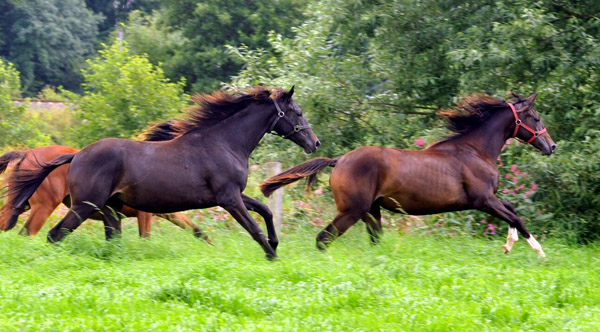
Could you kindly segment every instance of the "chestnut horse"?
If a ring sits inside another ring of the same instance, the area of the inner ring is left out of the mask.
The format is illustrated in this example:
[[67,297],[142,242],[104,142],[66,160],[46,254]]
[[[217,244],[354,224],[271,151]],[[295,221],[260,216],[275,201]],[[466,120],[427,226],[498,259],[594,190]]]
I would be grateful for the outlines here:
[[[188,118],[172,122],[169,127],[177,133],[173,139],[160,141],[136,141],[112,138],[102,139],[86,147],[77,153],[61,155],[30,174],[20,172],[11,180],[12,190],[8,193],[14,195],[15,206],[23,206],[51,171],[64,164],[71,163],[67,178],[72,205],[68,213],[48,234],[48,241],[56,242],[75,229],[96,210],[102,211],[107,239],[120,231],[120,216],[113,211],[119,211],[124,204],[146,212],[162,213],[221,206],[261,245],[268,258],[276,258],[277,236],[273,225],[272,214],[266,205],[243,194],[247,182],[249,157],[265,134],[272,131],[292,141],[309,153],[315,152],[320,143],[292,97],[294,91],[256,87],[238,97],[219,90],[211,95],[196,96],[192,99],[198,104],[188,109]],[[254,210],[264,218],[269,238],[266,238],[247,210]],[[158,136],[165,129],[160,125],[155,128]]]
[[[20,232],[21,235],[35,236],[39,231],[47,219],[60,203],[70,206],[70,199],[66,179],[69,166],[64,165],[51,172],[28,201],[31,212],[29,217]],[[4,172],[11,161],[16,165],[12,168],[11,177],[14,172],[21,170],[29,171],[37,169],[44,163],[48,162],[60,155],[70,153],[77,153],[78,149],[65,146],[54,145],[36,148],[24,151],[12,151],[0,156],[0,175]],[[9,196],[6,203],[0,210],[0,230],[6,231],[12,229],[16,224],[18,217],[26,208],[15,209],[13,205],[13,199]],[[210,240],[201,229],[182,213],[177,213],[157,215],[170,221],[181,228],[192,230],[196,237],[201,238],[210,243]],[[152,214],[136,210],[125,205],[121,213],[127,217],[137,217],[138,221],[139,233],[141,237],[150,237]],[[100,215],[94,215],[94,219],[101,219]]]
[[483,94],[464,98],[456,108],[439,114],[449,121],[449,127],[455,134],[422,150],[416,151],[370,146],[358,148],[338,158],[316,158],[292,168],[263,182],[260,189],[267,197],[277,188],[308,176],[309,184],[313,182],[317,173],[328,166],[334,167],[330,177],[330,185],[338,212],[334,219],[317,237],[317,247],[323,249],[338,236],[342,234],[360,219],[365,222],[372,241],[377,243],[381,229],[381,207],[394,212],[422,215],[471,209],[477,209],[507,222],[509,226],[507,243],[502,247],[507,254],[518,239],[517,229],[537,254],[545,256],[541,246],[530,234],[510,203],[499,199],[495,195],[498,189],[499,177],[496,161],[506,140],[513,137],[530,143],[544,155],[550,155],[556,147],[533,106],[536,95],[525,98],[513,94],[517,99],[510,103]]

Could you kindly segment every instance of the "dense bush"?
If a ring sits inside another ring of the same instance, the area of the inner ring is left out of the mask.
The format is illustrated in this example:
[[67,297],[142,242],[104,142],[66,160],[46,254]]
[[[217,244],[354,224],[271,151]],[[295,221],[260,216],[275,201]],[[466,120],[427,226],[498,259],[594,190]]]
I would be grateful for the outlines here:
[[37,129],[35,123],[35,119],[26,119],[24,115],[26,110],[26,105],[22,104],[17,106],[13,103],[12,98],[20,97],[20,80],[18,72],[11,63],[4,63],[0,58],[0,149],[6,146],[18,147],[42,145],[49,143],[49,138],[41,134]]
[[589,136],[580,142],[568,142],[564,141],[557,143],[560,149],[552,159],[538,158],[532,166],[536,170],[531,172],[538,183],[542,184],[534,198],[544,204],[547,210],[552,211],[555,216],[547,221],[552,230],[553,235],[579,242],[587,242],[600,239],[600,164],[599,160],[600,152],[600,131],[595,131],[593,136]]
[[70,94],[75,107],[75,116],[76,122],[71,134],[71,139],[74,145],[84,146],[105,137],[116,137],[129,138],[148,126],[149,122],[165,120],[181,111],[186,106],[187,95],[183,93],[184,81],[173,83],[166,79],[160,66],[154,66],[143,56],[129,54],[127,44],[116,41],[99,52],[99,57],[87,61],[89,66],[83,72],[85,82],[83,86],[86,93],[82,96]]

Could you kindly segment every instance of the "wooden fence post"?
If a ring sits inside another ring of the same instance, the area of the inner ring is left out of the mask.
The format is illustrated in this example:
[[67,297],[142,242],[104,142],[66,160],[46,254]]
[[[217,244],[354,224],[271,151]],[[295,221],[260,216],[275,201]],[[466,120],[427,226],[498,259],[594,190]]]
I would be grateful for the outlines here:
[[[283,193],[283,189],[281,188],[275,191],[268,199],[267,205],[268,205],[273,215],[273,219],[276,231],[279,234],[282,227],[282,215]],[[266,162],[265,167],[267,171],[267,178],[269,178],[282,172],[282,164],[278,162]]]

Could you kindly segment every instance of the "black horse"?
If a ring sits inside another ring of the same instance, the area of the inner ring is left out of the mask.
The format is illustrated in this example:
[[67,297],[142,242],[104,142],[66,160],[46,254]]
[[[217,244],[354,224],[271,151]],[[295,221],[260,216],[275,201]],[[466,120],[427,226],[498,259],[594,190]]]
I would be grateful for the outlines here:
[[[146,212],[164,213],[220,206],[229,212],[252,236],[263,248],[268,258],[276,257],[277,237],[273,225],[271,212],[264,204],[243,194],[247,181],[249,156],[266,133],[273,131],[303,147],[306,153],[313,153],[318,147],[320,142],[303,116],[300,108],[292,98],[294,87],[289,92],[279,88],[270,90],[263,87],[255,87],[239,97],[219,91],[209,95],[196,96],[191,99],[197,104],[189,109],[187,119],[155,126],[148,135],[148,141],[137,141],[113,138],[102,139],[88,146],[77,153],[61,155],[45,165],[38,171],[14,177],[12,185],[16,205],[24,204],[48,174],[58,166],[71,163],[67,179],[72,202],[71,210],[48,234],[48,241],[56,242],[72,231],[97,210],[102,211],[107,240],[120,232],[121,225],[118,213],[124,204]],[[268,242],[257,224],[247,210],[255,211],[265,218],[268,234]],[[156,141],[152,141],[152,136],[156,136]]]

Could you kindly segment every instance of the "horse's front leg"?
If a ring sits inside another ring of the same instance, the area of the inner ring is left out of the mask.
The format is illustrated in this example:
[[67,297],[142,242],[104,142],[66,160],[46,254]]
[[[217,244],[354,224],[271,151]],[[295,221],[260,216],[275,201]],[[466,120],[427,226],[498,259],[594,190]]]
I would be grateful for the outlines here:
[[545,254],[541,246],[538,242],[528,231],[520,217],[517,215],[515,210],[510,203],[501,201],[497,197],[493,196],[485,200],[478,202],[475,207],[480,210],[500,219],[506,221],[509,225],[509,232],[507,240],[507,244],[503,245],[503,250],[508,253],[514,244],[518,239],[517,230],[526,239],[531,248],[541,256],[545,258]]
[[276,252],[270,245],[266,238],[254,219],[251,216],[246,208],[240,192],[228,192],[230,193],[225,192],[217,196],[217,204],[222,207],[231,214],[234,219],[244,228],[249,232],[253,239],[259,243],[265,252],[267,259],[274,259],[277,257]]
[[268,206],[262,203],[261,202],[243,194],[242,193],[242,198],[245,206],[248,210],[256,212],[264,219],[266,225],[268,236],[268,240],[270,245],[273,250],[276,250],[278,243],[278,239],[276,231],[273,222],[273,215]]

